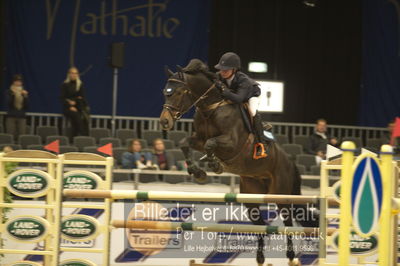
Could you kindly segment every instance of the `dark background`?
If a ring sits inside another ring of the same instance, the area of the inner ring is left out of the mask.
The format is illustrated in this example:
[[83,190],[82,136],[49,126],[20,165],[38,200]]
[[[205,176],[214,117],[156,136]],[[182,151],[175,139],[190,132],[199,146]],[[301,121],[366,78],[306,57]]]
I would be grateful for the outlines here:
[[237,52],[242,57],[242,66],[247,67],[248,61],[264,61],[268,63],[268,74],[259,78],[277,79],[285,82],[285,111],[283,115],[271,115],[266,118],[275,121],[304,122],[312,122],[321,117],[325,118],[332,124],[355,124],[357,120],[359,97],[361,62],[361,0],[339,1],[320,0],[315,7],[307,7],[302,1],[286,0],[269,1],[251,0],[242,1],[220,0],[213,1],[212,18],[210,28],[210,43],[209,54],[210,62],[216,63],[222,51],[232,50]]
[[[264,118],[271,121],[292,122],[313,122],[319,118],[325,118],[332,124],[378,126],[385,126],[388,121],[399,115],[400,83],[400,75],[398,15],[396,7],[397,0],[337,0],[318,0],[315,7],[308,7],[300,0],[211,0],[205,2],[209,11],[203,15],[208,22],[209,35],[204,45],[210,67],[216,64],[220,56],[227,51],[237,52],[242,57],[242,66],[246,70],[249,61],[264,61],[268,63],[268,74],[250,75],[255,78],[280,80],[285,82],[285,110],[283,114],[265,114]],[[181,55],[178,46],[176,50],[164,50],[164,54],[178,53],[175,62],[170,58],[165,62],[152,66],[154,70],[151,74],[158,76],[163,75],[162,64],[186,64],[192,55],[205,53],[203,51]],[[1,50],[2,88],[8,88],[11,72],[5,61],[6,50],[5,37],[0,43]],[[148,87],[156,97],[141,97],[140,102],[144,105],[161,106],[162,100],[159,94],[160,87]],[[2,7],[1,26],[3,38],[5,25],[9,20],[9,12],[18,13],[18,11],[3,8],[11,1],[0,1]],[[149,116],[158,116],[159,108],[152,109],[144,114],[122,108],[118,115]],[[141,95],[141,91],[120,88],[125,98],[132,94]],[[168,2],[176,8],[192,0],[172,0]],[[60,66],[62,74],[57,74],[64,79],[66,66]],[[95,93],[89,100],[93,105],[97,102]],[[93,113],[110,114],[110,107],[103,112]],[[189,29],[186,34],[192,33],[198,29]],[[134,2],[127,0],[119,0],[119,3]],[[86,84],[90,87],[95,84]]]

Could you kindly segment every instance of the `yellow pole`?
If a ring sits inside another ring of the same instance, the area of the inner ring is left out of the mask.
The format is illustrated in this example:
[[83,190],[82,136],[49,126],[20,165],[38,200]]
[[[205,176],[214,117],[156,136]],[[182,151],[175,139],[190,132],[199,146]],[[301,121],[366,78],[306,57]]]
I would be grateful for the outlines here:
[[[381,148],[381,165],[383,197],[382,202],[381,214],[379,222],[380,231],[378,249],[379,258],[378,256],[379,265],[382,266],[392,265],[391,260],[392,256],[390,251],[394,248],[390,245],[392,222],[391,216],[392,198],[392,168],[393,150],[390,145],[383,145]],[[394,251],[397,252],[397,249]]]
[[[112,199],[108,198],[106,198],[104,203],[105,205],[105,210],[104,225],[105,231],[104,231],[103,254],[103,265],[106,266],[110,265],[110,248],[111,234],[110,230],[111,230],[110,226],[112,211],[111,212],[112,204]],[[105,176],[105,180],[106,188],[110,190],[112,189],[112,174],[114,162],[113,157],[107,157],[106,159]]]
[[343,166],[341,174],[341,181],[340,204],[340,224],[339,228],[340,232],[339,239],[339,266],[345,266],[349,265],[350,249],[351,208],[351,196],[352,172],[352,168],[354,160],[354,156],[355,144],[352,142],[346,141],[342,143],[341,148],[343,150],[342,161]]
[[[49,191],[45,198],[46,204],[52,204],[56,201],[55,200],[56,187],[53,186]],[[55,171],[55,166],[54,162],[51,162],[47,163],[47,171],[53,180],[55,185],[57,178]],[[44,242],[45,248],[45,250],[51,250],[55,248],[53,240],[54,237],[53,234],[49,234],[46,238]],[[54,209],[46,209],[45,212],[45,218],[52,226],[54,223]],[[53,256],[44,256],[44,265],[57,265],[54,263],[55,257],[54,253],[53,251]]]

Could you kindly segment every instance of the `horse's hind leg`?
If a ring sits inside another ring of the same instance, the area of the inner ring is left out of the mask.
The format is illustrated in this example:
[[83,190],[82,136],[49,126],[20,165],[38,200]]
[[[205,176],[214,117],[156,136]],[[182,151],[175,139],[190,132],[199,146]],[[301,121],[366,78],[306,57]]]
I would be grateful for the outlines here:
[[206,172],[199,168],[192,160],[192,149],[198,150],[201,151],[203,150],[204,142],[199,140],[194,136],[190,137],[188,137],[183,139],[180,143],[180,147],[185,157],[185,160],[187,164],[188,169],[187,170],[190,175],[193,174],[193,175],[198,182],[202,183],[206,181],[207,176]]
[[[265,179],[263,180],[253,178],[245,177],[241,177],[240,184],[240,193],[247,193],[266,194],[268,190],[269,181]],[[266,224],[261,214],[260,208],[260,204],[245,204],[248,210],[249,215],[249,219],[251,220],[253,224],[258,225],[266,225]],[[263,265],[265,261],[264,250],[264,236],[259,234],[258,238],[258,242],[257,253],[256,257],[258,265]]]
[[[260,206],[257,204],[244,204],[247,208],[249,215],[250,220],[251,220],[254,225],[265,225],[265,223],[261,215]],[[257,236],[258,240],[258,244],[257,249],[256,258],[258,265],[263,265],[265,261],[264,250],[264,235],[261,234]]]
[[[293,258],[295,258],[295,254],[293,244],[293,239],[292,234],[288,234],[286,237],[287,239],[287,243],[286,248],[287,246],[286,256],[289,260],[289,265],[294,265],[292,266],[301,265]],[[284,212],[288,215],[281,215],[285,227],[292,227],[293,225],[293,221],[291,211],[293,210],[293,206],[287,205],[278,205],[280,212],[284,207],[287,211]]]

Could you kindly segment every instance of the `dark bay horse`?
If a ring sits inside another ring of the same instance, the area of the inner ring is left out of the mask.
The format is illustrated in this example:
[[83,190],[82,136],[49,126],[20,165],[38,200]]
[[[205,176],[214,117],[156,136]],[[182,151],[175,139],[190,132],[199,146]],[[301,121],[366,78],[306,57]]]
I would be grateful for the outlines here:
[[[257,160],[253,159],[254,136],[247,129],[242,118],[240,106],[224,100],[220,94],[219,90],[214,86],[215,74],[208,71],[207,67],[199,59],[194,59],[184,68],[179,68],[178,72],[174,73],[167,69],[168,81],[164,89],[165,103],[160,118],[160,122],[164,130],[172,129],[175,121],[195,105],[196,111],[194,118],[194,125],[195,133],[191,136],[182,141],[182,150],[186,157],[189,174],[193,174],[196,179],[201,181],[205,179],[206,173],[192,162],[190,152],[194,149],[207,154],[209,165],[216,173],[227,172],[240,175],[240,193],[300,195],[301,191],[301,178],[296,166],[286,155],[280,147],[274,143],[270,145],[267,157]],[[265,259],[263,253],[264,242],[263,237],[259,237],[258,243],[257,262],[262,265]],[[291,262],[295,256],[291,237],[287,237],[287,256]],[[314,221],[298,221],[304,226],[318,227],[318,218]],[[252,219],[253,224],[266,225],[260,214],[256,219]],[[255,209],[259,210],[259,204],[245,204],[249,211]],[[285,226],[292,226],[292,215],[284,219]],[[309,211],[303,206],[295,205],[296,210]],[[288,207],[280,204],[279,208]]]

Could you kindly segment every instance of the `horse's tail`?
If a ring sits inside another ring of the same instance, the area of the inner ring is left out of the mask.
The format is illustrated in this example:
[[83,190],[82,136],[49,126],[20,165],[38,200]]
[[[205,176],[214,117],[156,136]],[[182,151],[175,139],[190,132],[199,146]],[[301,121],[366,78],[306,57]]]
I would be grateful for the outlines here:
[[[319,227],[319,216],[314,207],[317,207],[310,204],[306,204],[308,205],[300,204],[302,205],[294,205],[295,211],[295,213],[293,218],[304,227]],[[294,171],[294,178],[292,194],[295,195],[300,195],[301,193],[301,175],[295,163],[293,163]]]

